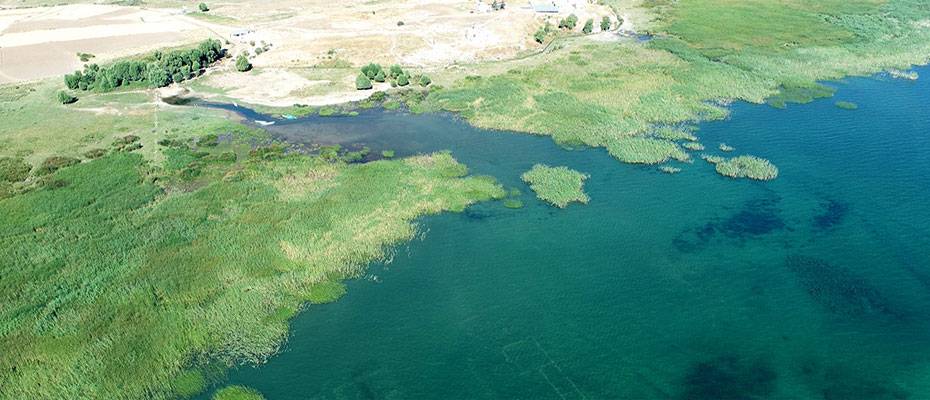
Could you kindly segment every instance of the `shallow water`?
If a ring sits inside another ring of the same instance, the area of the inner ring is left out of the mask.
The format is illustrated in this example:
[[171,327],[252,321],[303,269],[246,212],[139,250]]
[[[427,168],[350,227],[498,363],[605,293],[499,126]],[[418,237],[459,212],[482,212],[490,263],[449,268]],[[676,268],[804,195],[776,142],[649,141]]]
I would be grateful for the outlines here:
[[[524,208],[511,211],[498,202],[479,204],[462,213],[433,216],[419,221],[423,237],[399,248],[391,263],[372,265],[366,278],[350,282],[347,296],[332,304],[311,307],[293,321],[290,336],[281,353],[259,367],[241,367],[230,372],[227,383],[251,386],[270,399],[347,398],[531,398],[535,399],[670,398],[704,399],[771,398],[875,399],[926,398],[930,393],[930,180],[930,82],[895,80],[879,77],[839,81],[837,97],[781,110],[759,105],[735,104],[730,120],[702,124],[698,135],[713,155],[720,141],[737,148],[733,154],[754,154],[771,159],[780,169],[780,178],[770,182],[734,181],[719,176],[700,158],[674,176],[617,162],[599,149],[571,151],[557,147],[547,138],[477,130],[448,116],[367,111],[356,117],[319,118],[280,122],[268,129],[291,142],[365,144],[374,150],[395,149],[399,156],[448,148],[476,174],[487,174],[523,191]],[[586,185],[591,204],[559,210],[540,203],[518,177],[536,162],[568,166],[592,175]],[[835,107],[837,99],[858,103],[855,112]]]

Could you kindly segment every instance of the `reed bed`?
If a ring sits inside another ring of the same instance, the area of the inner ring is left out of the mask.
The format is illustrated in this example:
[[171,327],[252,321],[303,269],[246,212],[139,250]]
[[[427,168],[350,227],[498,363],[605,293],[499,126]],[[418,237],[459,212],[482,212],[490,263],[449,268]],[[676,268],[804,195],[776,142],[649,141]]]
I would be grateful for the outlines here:
[[588,203],[589,198],[584,191],[584,182],[589,176],[563,166],[553,167],[537,163],[533,168],[522,175],[523,181],[529,184],[531,188],[539,198],[559,208],[564,208],[572,202]]

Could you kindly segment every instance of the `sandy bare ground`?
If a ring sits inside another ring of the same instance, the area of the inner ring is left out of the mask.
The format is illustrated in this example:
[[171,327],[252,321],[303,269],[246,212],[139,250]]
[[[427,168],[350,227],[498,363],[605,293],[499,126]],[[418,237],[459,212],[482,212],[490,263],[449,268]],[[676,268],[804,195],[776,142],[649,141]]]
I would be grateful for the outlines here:
[[159,48],[190,43],[207,37],[213,34],[208,27],[189,18],[166,11],[105,5],[69,5],[65,6],[6,10],[0,10],[0,83],[34,80],[61,75],[81,67],[82,63],[77,56],[78,52],[94,54],[96,58],[92,62],[102,62]]

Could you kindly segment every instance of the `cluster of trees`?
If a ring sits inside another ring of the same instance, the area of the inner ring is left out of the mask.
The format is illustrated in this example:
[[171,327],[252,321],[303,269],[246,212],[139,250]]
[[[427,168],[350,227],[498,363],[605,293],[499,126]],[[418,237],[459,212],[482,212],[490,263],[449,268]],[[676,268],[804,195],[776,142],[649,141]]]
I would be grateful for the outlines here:
[[578,21],[578,17],[574,14],[570,14],[569,16],[561,20],[560,21],[558,26],[560,29],[573,30],[576,26]]
[[225,53],[219,40],[209,39],[190,49],[182,49],[165,52],[158,51],[141,59],[117,61],[111,65],[103,67],[96,64],[85,65],[84,70],[65,75],[64,80],[68,88],[74,90],[88,90],[107,91],[137,82],[146,83],[153,87],[163,87],[175,82],[180,82],[200,74],[202,70],[223,57]]
[[363,90],[373,89],[373,82],[384,82],[389,81],[392,87],[403,86],[409,85],[412,81],[416,82],[425,87],[431,84],[431,79],[426,75],[421,75],[413,77],[403,70],[401,66],[396,64],[391,66],[387,72],[378,63],[371,63],[361,68],[361,72],[356,79],[356,89]]

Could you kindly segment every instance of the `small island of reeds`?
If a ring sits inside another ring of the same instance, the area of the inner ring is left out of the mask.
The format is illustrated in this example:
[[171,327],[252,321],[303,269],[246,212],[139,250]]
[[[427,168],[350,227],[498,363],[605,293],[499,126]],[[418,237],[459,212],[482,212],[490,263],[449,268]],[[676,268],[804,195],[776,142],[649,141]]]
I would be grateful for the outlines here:
[[749,155],[744,155],[728,159],[712,156],[704,158],[709,162],[715,165],[717,173],[732,178],[746,178],[758,180],[770,180],[775,179],[778,175],[778,168],[769,161],[765,159]]
[[533,168],[522,175],[523,181],[529,184],[532,190],[536,193],[538,198],[562,209],[572,202],[588,203],[589,198],[583,191],[584,182],[589,176],[563,166],[553,167],[537,163]]

